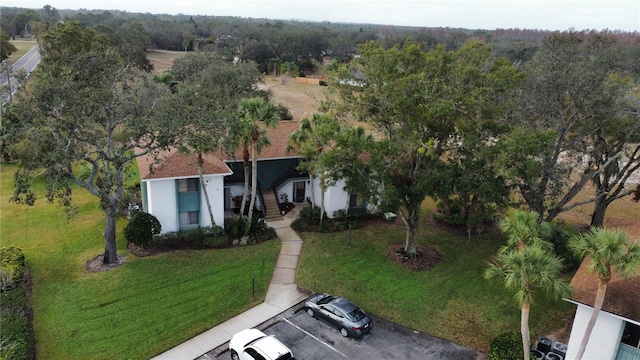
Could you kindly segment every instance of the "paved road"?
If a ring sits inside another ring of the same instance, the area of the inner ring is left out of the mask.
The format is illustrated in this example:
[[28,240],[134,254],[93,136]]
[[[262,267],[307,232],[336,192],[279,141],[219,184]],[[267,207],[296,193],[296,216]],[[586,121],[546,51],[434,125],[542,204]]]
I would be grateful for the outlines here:
[[[33,71],[40,61],[41,56],[40,55],[38,45],[34,46],[28,51],[18,60],[11,66],[10,75],[10,84],[11,92],[14,93],[17,87],[17,82],[13,75],[21,69],[25,71],[27,75]],[[0,87],[7,85],[7,75],[6,71],[2,71],[0,75]],[[5,103],[9,100],[9,95],[8,93],[3,96],[2,102]]]
[[[392,359],[421,360],[469,360],[484,359],[485,355],[468,348],[425,334],[416,332],[399,325],[374,317],[374,325],[371,331],[359,339],[343,338],[338,331],[321,320],[310,318],[303,310],[295,313],[287,312],[273,319],[274,324],[263,330],[267,334],[274,335],[291,349],[296,359],[312,360],[337,359],[387,360]],[[230,354],[222,349],[217,349],[199,358],[200,360],[221,358],[230,360]]]

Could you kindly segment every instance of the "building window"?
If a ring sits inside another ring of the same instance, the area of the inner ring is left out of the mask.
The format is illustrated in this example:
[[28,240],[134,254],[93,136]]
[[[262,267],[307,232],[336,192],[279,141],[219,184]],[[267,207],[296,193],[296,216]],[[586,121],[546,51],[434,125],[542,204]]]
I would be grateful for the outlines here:
[[180,225],[182,226],[195,225],[199,224],[199,212],[197,211],[190,211],[188,212],[181,212],[180,215]]
[[196,178],[192,178],[190,179],[182,179],[178,180],[178,191],[181,193],[194,192],[198,191],[198,179]]
[[349,208],[357,208],[364,207],[365,203],[365,202],[362,196],[357,193],[356,191],[352,191],[350,194],[349,201]]
[[198,227],[199,223],[200,198],[199,187],[199,182],[197,178],[191,178],[187,179],[177,179],[178,197],[178,210],[180,226],[181,229],[189,229]]
[[634,324],[627,321],[625,327],[622,337],[621,342],[627,345],[631,346],[635,348],[640,349],[640,326]]

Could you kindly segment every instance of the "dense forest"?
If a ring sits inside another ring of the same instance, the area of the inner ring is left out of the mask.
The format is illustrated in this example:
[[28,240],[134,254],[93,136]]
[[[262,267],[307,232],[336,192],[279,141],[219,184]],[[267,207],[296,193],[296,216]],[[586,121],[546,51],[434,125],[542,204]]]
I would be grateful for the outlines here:
[[[58,21],[79,21],[99,32],[108,34],[113,39],[119,38],[129,46],[144,50],[161,50],[190,51],[213,48],[257,63],[262,73],[285,63],[293,63],[303,72],[313,72],[317,63],[327,57],[343,62],[351,60],[358,50],[356,45],[373,40],[388,48],[403,44],[409,37],[427,51],[443,44],[447,50],[457,50],[470,40],[478,40],[491,46],[496,57],[504,56],[514,63],[522,63],[530,60],[541,45],[541,41],[552,32],[534,29],[500,29],[486,30],[451,28],[412,27],[341,23],[288,21],[234,17],[132,13],[116,10],[60,10],[47,5],[40,9],[29,9],[9,7],[1,7],[0,20],[1,30],[11,38],[36,36],[38,32]],[[609,35],[616,37],[620,43],[628,44],[629,66],[634,74],[640,73],[639,65],[634,59],[640,58],[640,34],[633,32],[604,31]]]

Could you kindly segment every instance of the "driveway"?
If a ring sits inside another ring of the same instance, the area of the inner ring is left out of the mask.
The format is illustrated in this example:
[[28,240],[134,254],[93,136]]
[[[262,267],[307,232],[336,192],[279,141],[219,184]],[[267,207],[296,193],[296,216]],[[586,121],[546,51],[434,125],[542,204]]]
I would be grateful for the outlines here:
[[[451,359],[464,360],[486,359],[485,355],[476,351],[426,334],[420,333],[396,324],[374,317],[374,325],[371,331],[359,339],[343,338],[338,331],[324,322],[310,317],[303,311],[288,311],[271,320],[272,325],[262,330],[269,335],[274,335],[291,349],[296,359],[305,360],[346,359],[381,360],[396,359],[419,360],[447,360]],[[199,359],[212,359],[217,358],[230,359],[230,355],[223,347],[212,351]]]

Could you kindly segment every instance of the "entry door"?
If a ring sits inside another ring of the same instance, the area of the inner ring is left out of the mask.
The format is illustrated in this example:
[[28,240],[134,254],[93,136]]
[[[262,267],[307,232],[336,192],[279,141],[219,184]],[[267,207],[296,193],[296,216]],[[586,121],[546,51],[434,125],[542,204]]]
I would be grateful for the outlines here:
[[301,203],[305,201],[306,197],[305,190],[306,186],[305,181],[298,181],[293,183],[294,191],[294,196],[293,201],[296,203]]
[[225,211],[231,209],[231,189],[229,188],[224,188],[224,209]]

